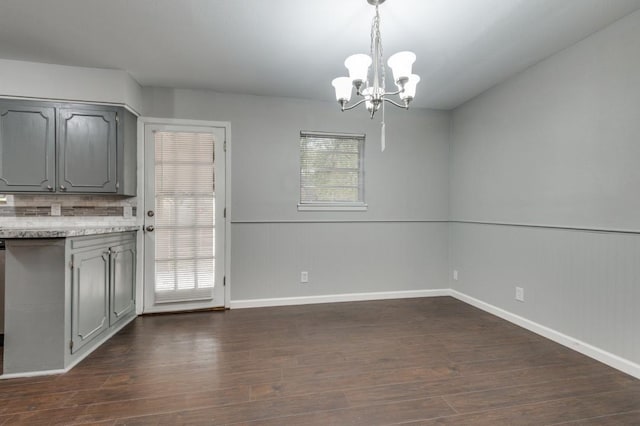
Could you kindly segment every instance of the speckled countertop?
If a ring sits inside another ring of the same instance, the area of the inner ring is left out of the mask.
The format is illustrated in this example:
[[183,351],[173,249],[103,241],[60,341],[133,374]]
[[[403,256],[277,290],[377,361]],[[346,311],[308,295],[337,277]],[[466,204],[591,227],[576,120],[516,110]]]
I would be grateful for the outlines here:
[[60,227],[52,229],[38,228],[24,229],[26,228],[0,228],[0,239],[13,239],[46,238],[59,238],[79,236],[92,235],[122,232],[135,231],[141,228],[136,225],[122,225],[120,226],[114,226],[74,227]]

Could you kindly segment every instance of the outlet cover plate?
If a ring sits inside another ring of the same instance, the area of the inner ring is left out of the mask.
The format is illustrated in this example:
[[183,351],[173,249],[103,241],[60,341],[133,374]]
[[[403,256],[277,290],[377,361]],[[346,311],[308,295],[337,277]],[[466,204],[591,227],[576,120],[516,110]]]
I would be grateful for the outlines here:
[[516,291],[515,298],[517,301],[524,302],[524,289],[521,287],[516,287]]

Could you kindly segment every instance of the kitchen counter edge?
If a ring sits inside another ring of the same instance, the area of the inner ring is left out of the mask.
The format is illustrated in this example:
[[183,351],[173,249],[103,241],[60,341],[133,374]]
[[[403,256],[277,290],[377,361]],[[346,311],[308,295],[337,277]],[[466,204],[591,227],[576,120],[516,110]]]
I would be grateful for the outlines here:
[[0,228],[0,239],[23,239],[46,238],[61,238],[81,236],[113,233],[135,231],[142,229],[137,225],[123,225],[121,226],[89,227],[66,227],[54,229],[32,228],[33,229],[23,228]]

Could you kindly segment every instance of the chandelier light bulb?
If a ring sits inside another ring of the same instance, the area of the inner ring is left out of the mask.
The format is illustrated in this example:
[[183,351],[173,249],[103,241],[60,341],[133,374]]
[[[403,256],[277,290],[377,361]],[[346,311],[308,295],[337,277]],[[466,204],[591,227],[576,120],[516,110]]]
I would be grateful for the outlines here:
[[355,54],[350,56],[346,59],[344,63],[349,72],[349,76],[354,86],[358,87],[358,86],[367,81],[368,73],[369,66],[372,64],[372,60],[370,56],[365,54]]
[[337,101],[344,103],[350,101],[352,92],[352,82],[351,78],[347,77],[337,77],[332,82],[333,88],[334,86]]
[[394,81],[397,84],[402,85],[412,74],[412,66],[416,59],[416,55],[412,52],[408,51],[403,51],[395,54],[390,57],[387,63],[392,70],[393,74]]
[[408,81],[404,85],[404,90],[399,94],[401,99],[404,101],[409,102],[414,98],[416,93],[417,85],[420,81],[420,77],[416,74],[412,74],[408,77]]

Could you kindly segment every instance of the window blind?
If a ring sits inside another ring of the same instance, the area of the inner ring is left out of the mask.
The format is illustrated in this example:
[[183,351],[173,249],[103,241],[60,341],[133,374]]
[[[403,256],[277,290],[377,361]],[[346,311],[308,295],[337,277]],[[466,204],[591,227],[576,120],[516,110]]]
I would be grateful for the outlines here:
[[316,132],[301,132],[300,137],[300,204],[314,205],[362,205],[364,201],[364,174],[363,165],[364,135],[326,133]]
[[156,209],[155,232],[155,302],[161,303],[213,299],[215,261],[215,196],[214,167],[214,143],[213,134],[207,133],[172,132],[157,131],[154,138],[155,144],[155,205]]

